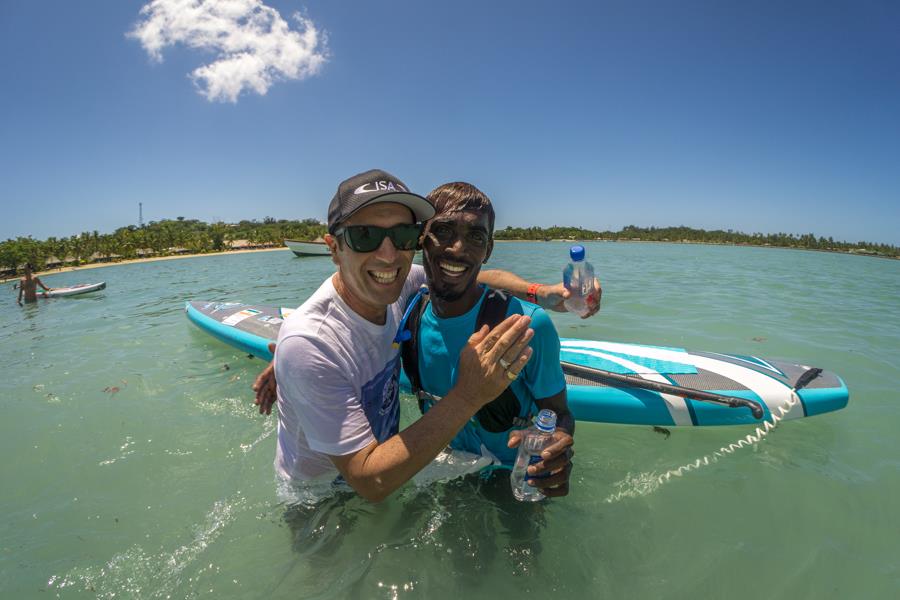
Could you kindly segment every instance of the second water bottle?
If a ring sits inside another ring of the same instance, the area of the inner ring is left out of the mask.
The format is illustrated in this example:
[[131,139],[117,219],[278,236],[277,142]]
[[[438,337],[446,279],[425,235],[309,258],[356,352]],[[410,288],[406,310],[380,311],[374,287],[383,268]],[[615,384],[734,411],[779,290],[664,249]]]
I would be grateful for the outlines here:
[[590,309],[586,301],[587,296],[593,291],[594,273],[593,266],[585,260],[585,248],[580,245],[571,246],[570,253],[571,262],[565,268],[563,272],[563,281],[564,285],[572,295],[564,303],[568,311],[579,316],[585,316]]

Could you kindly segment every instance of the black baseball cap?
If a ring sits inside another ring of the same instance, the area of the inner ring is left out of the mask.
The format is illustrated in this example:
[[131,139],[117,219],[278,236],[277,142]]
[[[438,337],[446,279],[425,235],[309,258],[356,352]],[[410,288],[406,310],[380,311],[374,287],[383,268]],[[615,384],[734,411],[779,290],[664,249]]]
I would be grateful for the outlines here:
[[391,202],[403,205],[412,211],[417,222],[423,222],[433,217],[435,213],[433,205],[425,198],[409,191],[408,187],[392,175],[382,170],[373,169],[346,179],[340,185],[329,206],[328,215],[328,231],[333,234],[338,225],[346,220],[361,208],[376,203]]

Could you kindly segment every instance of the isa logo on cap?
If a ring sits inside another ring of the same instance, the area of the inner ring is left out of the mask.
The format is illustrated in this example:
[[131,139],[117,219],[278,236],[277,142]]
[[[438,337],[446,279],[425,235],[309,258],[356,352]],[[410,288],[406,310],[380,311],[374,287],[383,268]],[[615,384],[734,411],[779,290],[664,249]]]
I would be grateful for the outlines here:
[[390,181],[381,180],[361,185],[354,190],[354,195],[369,193],[380,191],[399,191],[408,193],[408,190],[399,183],[396,184]]

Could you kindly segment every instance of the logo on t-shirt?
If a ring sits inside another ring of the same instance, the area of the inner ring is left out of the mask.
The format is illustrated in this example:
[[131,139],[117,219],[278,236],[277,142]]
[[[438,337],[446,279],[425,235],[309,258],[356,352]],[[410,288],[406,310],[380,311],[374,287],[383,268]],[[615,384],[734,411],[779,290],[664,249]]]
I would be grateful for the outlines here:
[[382,394],[382,404],[380,414],[385,414],[389,412],[394,401],[394,399],[398,397],[398,377],[391,377],[385,382]]
[[394,435],[399,431],[399,379],[400,359],[399,354],[388,363],[382,371],[362,387],[361,394],[361,402],[365,413],[372,429],[373,434],[380,443]]

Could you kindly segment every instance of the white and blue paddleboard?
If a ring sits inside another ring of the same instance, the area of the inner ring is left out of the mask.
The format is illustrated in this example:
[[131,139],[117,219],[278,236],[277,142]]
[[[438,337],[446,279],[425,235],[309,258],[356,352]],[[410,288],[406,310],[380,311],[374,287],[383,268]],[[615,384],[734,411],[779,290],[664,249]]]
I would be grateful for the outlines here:
[[[762,404],[766,421],[774,414],[785,419],[801,418],[839,410],[848,405],[849,391],[840,377],[826,370],[795,394],[799,402],[793,400],[792,388],[811,367],[778,360],[768,360],[756,357],[691,351],[675,348],[562,338],[561,357],[567,382],[567,396],[570,409],[577,420],[596,422],[664,426],[710,426],[760,423],[747,407],[733,408],[660,392],[607,384],[606,380],[578,369],[582,367],[638,377],[644,380],[750,400]],[[268,344],[276,340],[281,324],[293,309],[224,302],[188,301],[185,308],[188,318],[201,329],[229,345],[260,358],[271,360]],[[408,382],[404,377],[402,383],[408,391]]]
[[48,292],[44,292],[38,291],[38,297],[63,297],[79,295],[101,290],[106,288],[106,282],[98,282],[100,283],[84,284],[79,284],[66,287],[54,288]]

